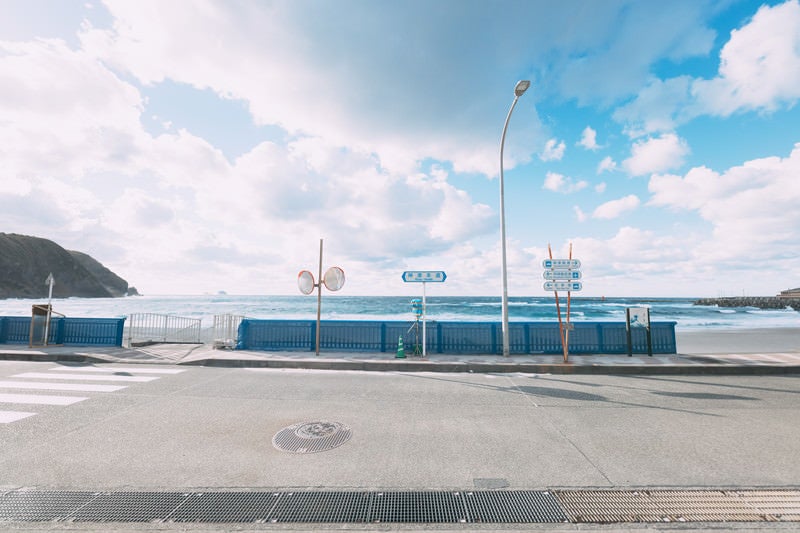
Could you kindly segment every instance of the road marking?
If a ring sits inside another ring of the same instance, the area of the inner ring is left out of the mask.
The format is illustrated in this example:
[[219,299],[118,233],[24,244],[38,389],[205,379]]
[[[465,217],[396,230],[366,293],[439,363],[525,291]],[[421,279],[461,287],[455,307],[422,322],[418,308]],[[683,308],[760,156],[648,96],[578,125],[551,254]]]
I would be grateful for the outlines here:
[[78,384],[66,383],[33,382],[17,381],[0,381],[0,388],[26,389],[33,390],[51,390],[81,392],[115,392],[127,388],[127,386],[121,385]]
[[34,372],[30,372],[12,376],[10,377],[19,378],[54,379],[70,379],[92,381],[115,381],[138,382],[147,382],[159,379],[159,377],[127,376],[109,375],[73,374],[54,374]]
[[35,415],[36,413],[23,412],[11,411],[0,411],[0,423],[9,423],[29,417]]
[[88,399],[87,397],[65,396],[44,395],[22,394],[0,394],[0,403],[31,404],[67,406]]
[[186,371],[184,369],[170,369],[148,368],[124,367],[115,367],[111,368],[97,367],[55,367],[48,370],[56,371],[77,372],[115,373],[120,373],[122,372],[140,374],[178,374]]

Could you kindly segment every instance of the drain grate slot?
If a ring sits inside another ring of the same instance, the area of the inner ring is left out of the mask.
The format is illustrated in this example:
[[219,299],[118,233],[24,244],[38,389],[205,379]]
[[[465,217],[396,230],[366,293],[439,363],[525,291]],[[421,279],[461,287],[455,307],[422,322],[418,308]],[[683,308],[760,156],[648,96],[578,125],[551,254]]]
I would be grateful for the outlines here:
[[280,493],[250,492],[219,492],[217,493],[195,493],[168,518],[172,521],[177,522],[212,523],[249,523],[266,522],[280,496]]
[[[791,520],[800,513],[800,492],[788,491],[778,497],[762,494],[752,498],[738,491],[605,491],[561,491],[556,495],[571,522],[598,523],[641,522],[746,522],[772,520]],[[782,503],[775,507],[779,499]]]
[[19,522],[36,521],[50,521],[62,519],[84,506],[96,497],[98,493],[88,492],[36,491],[23,490],[3,494],[0,498],[0,521],[15,521]]
[[465,500],[469,518],[471,522],[484,523],[555,523],[566,522],[567,518],[554,495],[545,491],[478,491],[465,493]]
[[184,493],[156,492],[112,492],[100,494],[93,500],[70,516],[72,520],[80,522],[151,522],[166,520],[170,515],[174,511],[192,495]]
[[460,493],[442,492],[381,492],[374,494],[372,512],[369,520],[376,523],[462,523],[467,521],[466,510]]
[[333,523],[364,523],[368,521],[372,498],[372,494],[367,492],[295,492],[282,495],[270,517],[270,522],[276,523],[285,522]]

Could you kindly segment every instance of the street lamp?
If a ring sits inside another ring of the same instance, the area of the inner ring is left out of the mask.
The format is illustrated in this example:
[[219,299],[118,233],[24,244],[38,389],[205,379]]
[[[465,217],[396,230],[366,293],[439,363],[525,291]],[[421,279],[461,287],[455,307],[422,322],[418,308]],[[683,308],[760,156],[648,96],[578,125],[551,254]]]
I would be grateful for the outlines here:
[[515,96],[505,121],[501,139],[500,152],[500,210],[501,232],[501,250],[502,290],[502,324],[503,356],[509,356],[509,332],[508,303],[507,274],[506,243],[505,215],[504,198],[504,184],[503,161],[504,145],[506,133],[509,121],[515,106],[519,98],[530,86],[530,80],[522,80],[517,82],[514,91]]

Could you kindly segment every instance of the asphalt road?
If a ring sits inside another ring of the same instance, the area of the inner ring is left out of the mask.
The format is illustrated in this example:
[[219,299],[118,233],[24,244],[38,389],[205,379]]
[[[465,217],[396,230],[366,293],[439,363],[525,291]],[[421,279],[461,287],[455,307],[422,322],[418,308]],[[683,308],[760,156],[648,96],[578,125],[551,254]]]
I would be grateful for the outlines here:
[[[49,363],[0,362],[0,433],[0,486],[93,490],[171,490],[236,487],[281,490],[289,488],[426,489],[612,487],[798,487],[800,473],[800,380],[796,377],[583,376],[341,372],[130,365],[73,366]],[[275,449],[271,438],[290,425],[315,421],[337,422],[351,429],[352,438],[337,448],[316,453],[291,453]],[[123,387],[116,390],[79,390],[86,386]],[[60,402],[56,406],[29,402]],[[78,390],[52,390],[54,386]]]

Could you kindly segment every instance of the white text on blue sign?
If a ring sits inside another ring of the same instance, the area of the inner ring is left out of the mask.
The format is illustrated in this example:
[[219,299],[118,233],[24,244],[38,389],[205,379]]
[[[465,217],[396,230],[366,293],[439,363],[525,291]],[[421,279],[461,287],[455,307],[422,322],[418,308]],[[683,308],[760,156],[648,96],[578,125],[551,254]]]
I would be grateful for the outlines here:
[[445,271],[405,271],[402,276],[403,281],[408,282],[444,282],[447,277]]
[[579,259],[545,259],[542,263],[543,268],[551,269],[555,268],[562,269],[578,269],[581,267],[581,263]]

